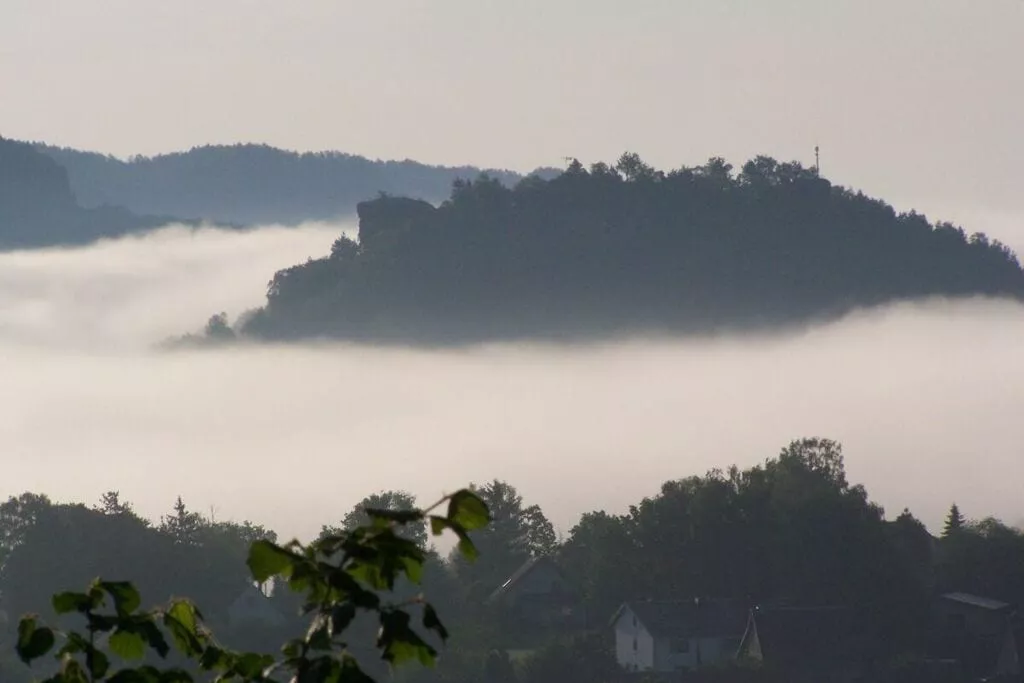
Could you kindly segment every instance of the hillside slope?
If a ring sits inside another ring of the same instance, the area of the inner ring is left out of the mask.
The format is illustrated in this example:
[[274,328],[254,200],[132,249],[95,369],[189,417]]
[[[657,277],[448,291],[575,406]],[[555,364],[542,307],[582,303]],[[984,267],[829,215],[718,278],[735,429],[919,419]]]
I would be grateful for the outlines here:
[[173,220],[166,217],[136,215],[121,207],[106,205],[88,209],[80,207],[72,190],[67,171],[51,158],[39,152],[31,145],[0,138],[0,248],[31,247],[86,243],[101,237],[110,237],[153,228]]
[[1001,243],[948,224],[933,225],[916,212],[898,214],[888,204],[831,184],[810,169],[761,156],[747,163],[737,175],[722,159],[665,174],[627,153],[614,168],[599,163],[587,170],[578,163],[552,181],[529,177],[512,189],[493,179],[457,183],[450,198],[438,207],[416,199],[384,197],[359,204],[359,241],[339,238],[328,256],[279,271],[269,285],[266,306],[246,315],[237,328],[241,335],[266,339],[325,337],[407,343],[453,343],[526,338],[591,338],[642,332],[688,333],[801,324],[888,302],[937,296],[1024,297],[1024,275],[1014,253]]

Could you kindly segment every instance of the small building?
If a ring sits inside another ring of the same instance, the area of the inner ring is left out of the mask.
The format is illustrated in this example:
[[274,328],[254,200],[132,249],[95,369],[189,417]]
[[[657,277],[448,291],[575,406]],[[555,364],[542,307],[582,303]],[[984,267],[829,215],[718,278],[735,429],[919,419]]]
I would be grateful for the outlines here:
[[951,592],[939,596],[935,603],[934,610],[940,626],[949,631],[958,633],[963,632],[982,637],[995,638],[1002,636],[1007,619],[1013,610],[1012,604],[990,598],[962,592]]
[[738,601],[694,599],[686,601],[637,601],[623,604],[610,620],[615,633],[617,662],[627,671],[665,673],[725,663],[732,660],[744,631],[747,612],[746,606]]
[[969,676],[976,678],[999,676],[1020,676],[1021,671],[1020,628],[1014,617],[1014,608],[1010,603],[982,596],[960,592],[942,594],[936,600],[933,608],[934,626],[932,649],[935,655],[958,659]]
[[231,628],[248,627],[277,627],[283,625],[286,621],[284,617],[275,607],[268,596],[255,583],[246,586],[236,599],[229,605],[227,613],[228,623]]
[[554,561],[544,556],[529,559],[486,599],[486,604],[504,609],[506,616],[519,625],[538,627],[550,627],[569,630],[584,627],[586,623],[585,613],[579,595]]
[[1001,680],[1012,681],[1016,683],[1024,682],[1024,620],[1012,616],[1008,621],[993,674],[995,678]]
[[857,680],[869,672],[879,655],[880,648],[869,627],[854,610],[842,607],[757,607],[750,612],[746,628],[736,655],[738,662],[762,667],[793,682],[816,682]]

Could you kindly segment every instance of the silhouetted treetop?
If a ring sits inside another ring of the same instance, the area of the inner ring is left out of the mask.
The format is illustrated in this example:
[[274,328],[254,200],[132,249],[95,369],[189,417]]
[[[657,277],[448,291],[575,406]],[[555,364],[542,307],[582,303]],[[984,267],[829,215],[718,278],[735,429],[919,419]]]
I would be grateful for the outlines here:
[[424,201],[384,195],[359,204],[360,240],[338,239],[329,256],[279,271],[269,285],[266,306],[247,315],[239,330],[248,336],[277,339],[318,336],[374,341],[445,343],[521,338],[581,338],[640,332],[699,332],[799,324],[839,316],[855,308],[929,297],[988,296],[1022,298],[1024,277],[1015,254],[1002,243],[947,223],[932,224],[918,212],[898,213],[884,202],[833,184],[797,162],[782,163],[762,155],[746,163],[738,174],[724,159],[714,157],[702,166],[662,172],[627,152],[614,166],[598,163],[587,169],[577,161],[553,180],[529,176],[511,188],[491,176],[453,182],[450,198],[436,207]]

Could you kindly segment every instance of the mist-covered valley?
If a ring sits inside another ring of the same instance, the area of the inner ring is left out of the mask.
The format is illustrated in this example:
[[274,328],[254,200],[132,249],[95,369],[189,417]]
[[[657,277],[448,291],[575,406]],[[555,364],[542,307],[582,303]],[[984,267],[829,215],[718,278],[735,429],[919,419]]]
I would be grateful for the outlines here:
[[548,4],[471,2],[142,3],[126,0],[67,3],[9,0],[0,30],[0,683],[271,683],[1024,683],[1024,420],[1024,174],[1022,0],[726,3],[566,0]]
[[931,301],[853,313],[839,322],[783,334],[681,340],[640,337],[585,345],[490,344],[443,350],[316,343],[160,351],[157,342],[198,325],[213,311],[240,312],[261,304],[266,283],[279,267],[322,255],[348,226],[316,224],[290,229],[268,227],[241,232],[176,227],[81,247],[0,254],[0,410],[5,472],[2,495],[41,490],[56,499],[95,502],[103,491],[116,489],[150,519],[168,513],[176,495],[220,519],[251,519],[288,535],[311,536],[371,491],[404,488],[426,499],[460,484],[501,478],[512,482],[566,534],[584,511],[620,512],[658,489],[662,482],[733,464],[753,466],[800,436],[827,436],[845,444],[847,472],[893,515],[908,506],[934,530],[954,499],[967,514],[992,514],[1014,523],[1024,520],[1018,497],[1024,425],[1017,417],[1024,402],[1024,307],[994,300]]

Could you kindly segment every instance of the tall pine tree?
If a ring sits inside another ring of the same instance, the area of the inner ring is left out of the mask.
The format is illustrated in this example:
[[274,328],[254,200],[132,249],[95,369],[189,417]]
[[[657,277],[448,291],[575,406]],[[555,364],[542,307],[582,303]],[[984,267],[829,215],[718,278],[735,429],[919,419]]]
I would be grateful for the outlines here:
[[199,532],[206,523],[201,514],[188,510],[180,495],[175,502],[173,515],[163,516],[161,520],[160,531],[171,537],[175,543],[185,545],[197,545]]
[[951,536],[962,530],[966,523],[966,521],[955,502],[950,508],[944,524],[943,535],[944,538]]

